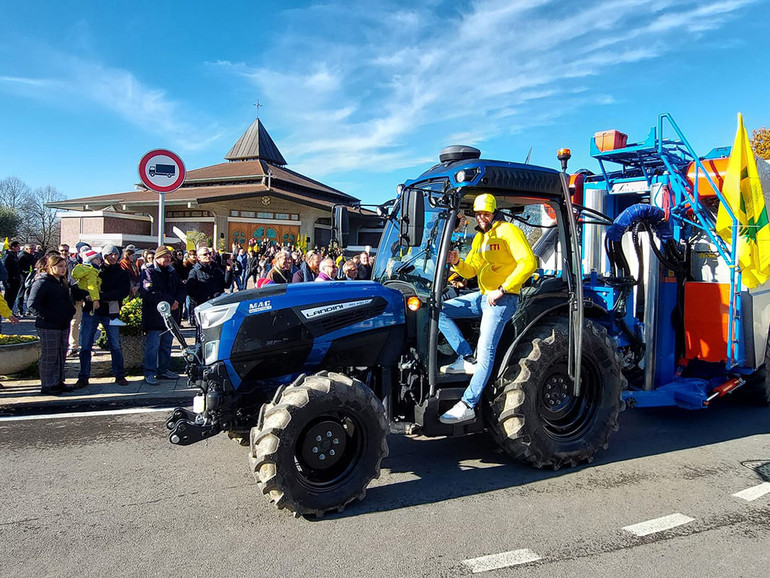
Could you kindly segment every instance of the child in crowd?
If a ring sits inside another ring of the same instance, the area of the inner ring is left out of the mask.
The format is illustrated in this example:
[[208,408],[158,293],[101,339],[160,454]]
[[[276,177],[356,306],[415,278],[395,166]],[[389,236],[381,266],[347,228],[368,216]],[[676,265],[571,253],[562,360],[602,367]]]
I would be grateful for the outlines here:
[[99,308],[99,303],[101,284],[101,279],[99,276],[99,268],[103,262],[101,256],[98,252],[89,249],[82,254],[83,264],[79,264],[74,267],[71,274],[72,278],[77,281],[77,284],[80,289],[88,292],[93,303],[93,308],[91,315]]

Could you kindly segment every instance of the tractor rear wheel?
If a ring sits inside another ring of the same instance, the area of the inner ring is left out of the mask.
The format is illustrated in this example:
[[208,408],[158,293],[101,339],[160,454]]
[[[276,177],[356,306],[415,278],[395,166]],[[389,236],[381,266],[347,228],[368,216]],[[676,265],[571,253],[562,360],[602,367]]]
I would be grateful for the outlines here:
[[573,383],[568,374],[569,336],[567,319],[560,318],[546,322],[534,329],[530,339],[516,347],[509,366],[503,370],[502,377],[487,388],[485,414],[488,426],[494,438],[509,455],[528,462],[538,468],[549,467],[556,469],[591,460],[600,448],[606,448],[609,435],[618,428],[617,418],[622,406],[621,393],[626,384],[620,358],[617,354],[614,341],[608,337],[604,328],[589,321],[584,324],[581,381],[581,396],[573,396]]
[[381,460],[388,454],[386,438],[388,428],[382,403],[362,382],[341,374],[324,372],[301,379],[279,392],[260,417],[258,426],[251,429],[250,440],[252,469],[262,493],[280,509],[289,509],[295,516],[306,515],[320,516],[331,510],[341,511],[350,502],[364,497],[366,488],[372,479],[379,477]]

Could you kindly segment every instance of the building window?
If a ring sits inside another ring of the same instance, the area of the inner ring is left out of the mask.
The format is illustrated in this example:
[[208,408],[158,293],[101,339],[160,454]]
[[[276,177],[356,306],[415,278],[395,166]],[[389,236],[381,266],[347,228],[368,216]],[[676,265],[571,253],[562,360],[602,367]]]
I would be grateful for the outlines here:
[[230,216],[237,217],[239,216],[239,211],[233,210],[230,211]]
[[276,219],[289,220],[289,214],[276,213],[275,216]]
[[299,220],[299,215],[297,214],[291,214],[291,220]]
[[251,211],[240,211],[240,216],[244,218],[254,218],[255,216],[255,212]]
[[273,213],[271,212],[261,212],[257,213],[257,218],[272,219],[273,217]]
[[232,242],[238,245],[242,245],[245,244],[246,240],[246,235],[244,231],[239,230],[235,230],[233,233]]

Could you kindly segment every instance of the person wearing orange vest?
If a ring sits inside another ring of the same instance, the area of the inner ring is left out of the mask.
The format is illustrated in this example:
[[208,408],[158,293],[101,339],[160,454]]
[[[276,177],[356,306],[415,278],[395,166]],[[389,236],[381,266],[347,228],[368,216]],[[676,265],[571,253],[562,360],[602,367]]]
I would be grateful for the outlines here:
[[[454,272],[467,279],[477,277],[480,290],[445,301],[439,317],[439,329],[459,357],[453,362],[440,368],[441,373],[458,373],[473,374],[470,383],[459,402],[438,419],[444,424],[457,424],[476,420],[475,408],[490,377],[496,348],[506,323],[512,318],[518,304],[518,294],[522,286],[537,268],[537,260],[522,230],[504,219],[497,209],[496,199],[491,194],[481,194],[475,199],[473,207],[477,223],[477,231],[466,259],[461,261],[456,250],[449,251],[447,260]],[[472,358],[473,351],[453,320],[479,317],[481,321],[476,360]]]

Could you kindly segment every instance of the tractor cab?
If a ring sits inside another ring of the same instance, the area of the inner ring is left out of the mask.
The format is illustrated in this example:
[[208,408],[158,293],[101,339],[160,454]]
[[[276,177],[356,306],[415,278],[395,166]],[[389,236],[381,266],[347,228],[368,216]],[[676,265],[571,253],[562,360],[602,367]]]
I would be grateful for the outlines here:
[[[455,249],[463,259],[469,252],[477,229],[472,206],[477,195],[492,194],[497,200],[497,217],[515,224],[524,232],[539,261],[539,270],[522,290],[517,313],[501,339],[502,352],[515,344],[541,315],[559,312],[570,318],[569,327],[582,326],[582,308],[569,305],[581,302],[580,261],[576,238],[576,227],[565,177],[556,170],[516,163],[480,159],[478,148],[453,146],[442,151],[439,163],[416,179],[399,186],[397,198],[380,212],[387,218],[371,279],[403,293],[406,305],[407,333],[410,345],[400,364],[407,394],[393,407],[391,419],[415,423],[428,435],[453,435],[484,429],[481,421],[458,428],[441,424],[436,418],[459,399],[470,376],[439,373],[437,368],[457,357],[438,330],[438,317],[443,301],[476,289],[475,279],[463,280],[446,265],[448,251]],[[459,323],[472,346],[478,337],[479,320]],[[572,353],[568,373],[573,376],[580,365]],[[581,344],[578,331],[569,343],[572,351]],[[497,369],[503,367],[501,354]]]

